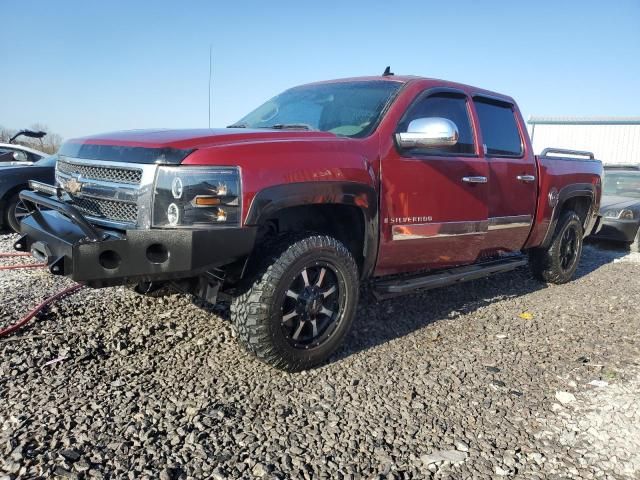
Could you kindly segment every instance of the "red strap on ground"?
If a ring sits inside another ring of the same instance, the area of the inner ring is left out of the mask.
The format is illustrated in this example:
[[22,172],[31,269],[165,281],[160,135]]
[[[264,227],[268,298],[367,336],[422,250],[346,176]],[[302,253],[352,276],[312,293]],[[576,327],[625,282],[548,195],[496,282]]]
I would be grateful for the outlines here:
[[[37,264],[11,265],[9,266],[0,266],[0,271],[5,270],[13,270],[25,268],[39,268],[47,265],[43,263],[39,263]],[[31,257],[31,253],[19,252],[13,252],[9,253],[0,253],[0,258],[5,258],[26,257]]]
[[10,326],[0,330],[0,337],[6,336],[16,331],[25,325],[47,306],[56,301],[64,297],[72,294],[83,288],[83,285],[76,284],[49,297],[39,304],[22,318],[17,322]]
[[0,266],[0,271],[3,270],[12,270],[19,269],[38,268],[45,267],[48,265],[44,263],[40,263],[38,264],[32,264],[18,265],[4,266]]

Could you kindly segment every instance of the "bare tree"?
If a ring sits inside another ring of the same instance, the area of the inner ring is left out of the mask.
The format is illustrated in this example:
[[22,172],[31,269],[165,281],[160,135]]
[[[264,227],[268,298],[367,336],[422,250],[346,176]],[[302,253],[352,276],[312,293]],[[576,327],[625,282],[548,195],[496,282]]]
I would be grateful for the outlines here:
[[[16,141],[17,144],[29,147],[51,154],[56,152],[59,148],[63,140],[62,136],[56,133],[49,132],[49,128],[45,125],[40,123],[34,123],[28,128],[35,131],[42,131],[47,132],[47,135],[41,139],[37,139],[26,137],[19,137]],[[18,130],[10,129],[0,126],[0,143],[7,143]]]
[[0,143],[7,143],[10,139],[13,134],[12,131],[4,127],[0,126]]

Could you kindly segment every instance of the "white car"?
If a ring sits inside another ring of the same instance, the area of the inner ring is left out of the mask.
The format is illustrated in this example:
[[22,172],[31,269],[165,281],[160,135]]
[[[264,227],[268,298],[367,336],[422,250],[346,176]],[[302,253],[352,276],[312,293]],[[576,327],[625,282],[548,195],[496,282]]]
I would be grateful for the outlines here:
[[7,162],[20,164],[29,163],[33,163],[49,155],[48,154],[38,150],[20,145],[16,144],[0,143],[0,164],[6,165]]

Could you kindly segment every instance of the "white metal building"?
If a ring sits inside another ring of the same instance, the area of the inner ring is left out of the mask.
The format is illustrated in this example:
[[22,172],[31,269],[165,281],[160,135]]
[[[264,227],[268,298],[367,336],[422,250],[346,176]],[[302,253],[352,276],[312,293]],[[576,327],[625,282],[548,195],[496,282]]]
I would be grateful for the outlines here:
[[640,117],[557,117],[531,116],[528,122],[533,144],[534,152],[538,155],[545,147],[553,147],[594,152],[596,158],[600,160],[605,164],[640,164]]

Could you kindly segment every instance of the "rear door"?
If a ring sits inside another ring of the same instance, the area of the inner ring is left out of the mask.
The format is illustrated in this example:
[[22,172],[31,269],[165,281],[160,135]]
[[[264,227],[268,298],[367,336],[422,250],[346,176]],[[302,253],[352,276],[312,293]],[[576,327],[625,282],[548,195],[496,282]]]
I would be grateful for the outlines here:
[[408,108],[398,124],[396,132],[406,132],[409,123],[418,118],[441,117],[454,121],[459,131],[459,142],[452,147],[400,150],[397,145],[381,157],[381,217],[382,233],[376,274],[381,275],[423,269],[440,268],[474,262],[484,246],[488,211],[487,206],[487,162],[478,153],[477,138],[473,129],[470,100],[464,92],[447,88],[424,90]]
[[516,112],[516,106],[503,100],[480,96],[475,96],[473,101],[479,125],[485,157],[488,163],[489,172],[488,207],[488,229],[485,239],[484,255],[490,256],[503,252],[519,251],[523,246],[530,232],[537,201],[537,184],[535,159],[524,139],[526,134]]

